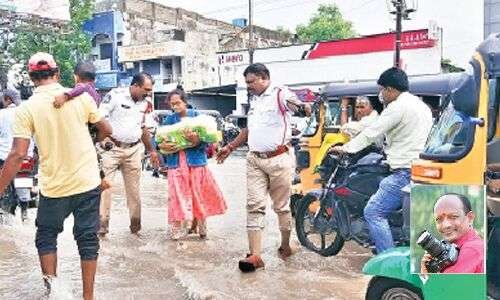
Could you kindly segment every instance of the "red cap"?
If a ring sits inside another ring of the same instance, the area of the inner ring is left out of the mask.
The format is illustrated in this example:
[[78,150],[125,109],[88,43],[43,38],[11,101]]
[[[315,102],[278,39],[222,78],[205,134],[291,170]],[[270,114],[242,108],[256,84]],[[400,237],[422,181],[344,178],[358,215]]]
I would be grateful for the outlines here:
[[38,71],[43,71],[55,69],[57,68],[57,65],[52,55],[49,54],[44,52],[39,52],[35,54],[29,59],[28,66],[28,70],[29,72]]

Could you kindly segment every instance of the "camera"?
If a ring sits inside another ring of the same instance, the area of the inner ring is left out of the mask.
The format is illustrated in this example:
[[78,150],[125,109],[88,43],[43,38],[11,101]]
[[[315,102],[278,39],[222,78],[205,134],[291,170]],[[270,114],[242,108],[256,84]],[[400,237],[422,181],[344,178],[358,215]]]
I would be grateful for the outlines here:
[[439,240],[426,230],[423,230],[419,235],[416,242],[420,246],[432,256],[431,260],[425,263],[428,272],[433,273],[438,273],[450,266],[456,263],[458,258],[459,250],[456,245],[447,241],[441,241]]

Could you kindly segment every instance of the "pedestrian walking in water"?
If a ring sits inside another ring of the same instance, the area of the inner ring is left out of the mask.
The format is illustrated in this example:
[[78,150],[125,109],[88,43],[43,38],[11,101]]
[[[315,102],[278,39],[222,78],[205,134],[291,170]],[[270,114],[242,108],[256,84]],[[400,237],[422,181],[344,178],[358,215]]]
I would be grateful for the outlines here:
[[247,230],[250,253],[239,262],[239,267],[242,272],[250,272],[265,266],[261,256],[262,232],[264,228],[266,204],[270,195],[274,210],[278,216],[279,227],[281,234],[281,244],[278,250],[278,255],[284,260],[293,254],[290,245],[291,223],[291,215],[289,205],[291,190],[291,180],[295,163],[295,157],[290,145],[291,133],[291,113],[304,109],[306,114],[310,114],[310,106],[302,104],[295,94],[285,87],[276,86],[271,84],[269,71],[264,64],[257,63],[251,65],[246,68],[243,75],[251,95],[248,117],[248,127],[243,129],[235,139],[219,151],[216,158],[221,164],[235,148],[248,140],[249,151],[247,155]]
[[[150,156],[150,160],[154,168],[159,167],[158,155],[151,142],[151,136],[145,125],[146,115],[149,111],[149,102],[145,99],[152,93],[154,81],[150,74],[142,72],[133,76],[132,81],[129,87],[121,87],[113,89],[103,98],[99,107],[100,112],[108,119],[113,129],[113,133],[109,139],[115,145],[112,149],[102,153],[102,167],[107,181],[112,183],[115,173],[119,170],[123,177],[130,221],[130,233],[137,234],[141,229],[141,214],[140,181],[144,151],[144,146]],[[100,211],[101,223],[99,234],[102,238],[108,233],[112,198],[111,188],[103,191]]]
[[99,140],[112,133],[111,127],[101,116],[93,99],[88,94],[82,94],[66,104],[60,109],[54,109],[53,104],[54,97],[68,91],[58,83],[59,69],[52,56],[46,53],[37,53],[30,58],[28,68],[30,78],[36,87],[32,96],[17,108],[13,129],[13,145],[0,174],[0,193],[3,193],[6,187],[13,179],[27,153],[31,138],[36,140],[40,159],[39,180],[41,186],[39,204],[36,220],[36,245],[45,282],[49,290],[52,279],[57,275],[57,236],[62,231],[65,219],[72,213],[74,218],[73,234],[78,246],[81,262],[84,299],[93,299],[95,277],[99,244],[97,233],[99,227],[100,181],[96,151],[87,127],[87,123],[96,124]]
[[[207,164],[207,144],[200,141],[200,137],[194,132],[188,130],[183,133],[193,146],[180,151],[173,142],[164,142],[159,145],[160,149],[170,153],[166,157],[168,189],[168,221],[172,228],[171,239],[178,239],[187,235],[187,230],[184,226],[187,221],[192,221],[191,233],[197,232],[202,239],[207,236],[206,218],[210,216],[223,214],[226,209],[226,204],[223,196]],[[168,94],[167,99],[174,113],[166,118],[163,125],[174,125],[183,119],[200,115],[196,110],[188,109],[186,94],[181,90],[175,89]]]

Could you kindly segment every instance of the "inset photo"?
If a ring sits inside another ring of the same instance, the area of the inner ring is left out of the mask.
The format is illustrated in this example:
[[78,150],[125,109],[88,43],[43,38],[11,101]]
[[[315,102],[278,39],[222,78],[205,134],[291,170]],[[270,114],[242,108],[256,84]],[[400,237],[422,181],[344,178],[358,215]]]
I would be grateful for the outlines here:
[[485,274],[485,247],[486,222],[485,213],[485,188],[481,185],[414,185],[411,190],[410,252],[411,260],[411,272],[419,274],[438,273]]

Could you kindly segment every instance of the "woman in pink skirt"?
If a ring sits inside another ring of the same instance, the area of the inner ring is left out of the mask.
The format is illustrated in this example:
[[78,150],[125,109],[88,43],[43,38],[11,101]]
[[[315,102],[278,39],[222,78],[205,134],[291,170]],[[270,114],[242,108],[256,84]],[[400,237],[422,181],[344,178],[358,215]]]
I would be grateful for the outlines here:
[[[196,132],[185,130],[185,136],[194,146],[180,151],[173,143],[164,142],[158,146],[169,153],[166,157],[165,163],[168,169],[167,177],[168,185],[168,221],[172,229],[171,239],[178,239],[188,235],[185,226],[188,221],[192,222],[191,232],[198,232],[202,239],[206,238],[207,233],[206,222],[207,217],[224,213],[226,209],[226,204],[223,196],[207,165],[207,144],[201,142]],[[195,110],[188,109],[186,95],[182,90],[176,89],[168,94],[167,99],[174,113],[164,119],[163,125],[171,125],[180,122],[184,117],[196,117],[199,113]]]

